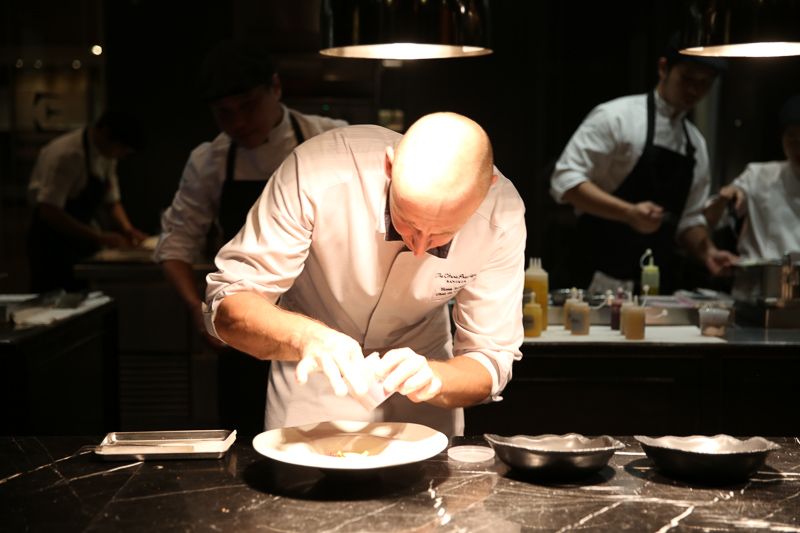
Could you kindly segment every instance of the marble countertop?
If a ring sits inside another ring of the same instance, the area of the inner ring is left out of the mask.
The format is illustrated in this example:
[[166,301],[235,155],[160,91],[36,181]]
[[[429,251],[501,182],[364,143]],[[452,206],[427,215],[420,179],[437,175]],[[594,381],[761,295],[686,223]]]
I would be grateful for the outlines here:
[[[458,463],[448,458],[445,452],[420,463],[382,470],[380,474],[358,478],[325,475],[317,470],[276,463],[256,453],[249,437],[240,437],[223,459],[102,463],[90,453],[75,454],[83,445],[100,443],[101,437],[9,437],[0,439],[0,531],[96,532],[113,531],[177,531],[416,532],[440,531],[447,532],[596,531],[600,532],[765,531],[800,532],[800,441],[796,438],[771,438],[783,448],[769,455],[766,465],[747,481],[725,486],[706,486],[672,479],[659,472],[632,437],[616,437],[628,446],[614,454],[609,464],[592,477],[570,484],[545,483],[508,469],[498,458],[486,463]],[[454,438],[453,444],[484,444],[482,437]]]

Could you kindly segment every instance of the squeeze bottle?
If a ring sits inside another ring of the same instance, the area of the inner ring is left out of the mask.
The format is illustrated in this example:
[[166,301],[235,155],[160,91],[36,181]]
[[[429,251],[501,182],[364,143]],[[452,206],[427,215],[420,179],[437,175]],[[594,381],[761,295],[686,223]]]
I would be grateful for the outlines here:
[[578,291],[574,286],[571,290],[571,296],[565,301],[563,309],[564,311],[564,327],[568,332],[571,328],[571,320],[570,315],[573,305],[579,301],[578,296]]
[[[659,267],[654,264],[654,258],[651,249],[647,249],[645,253],[642,257],[641,264],[642,269],[641,278],[641,286],[649,285],[649,290],[648,295],[659,295],[660,277]],[[649,264],[645,265],[644,261],[649,255]]]
[[532,292],[529,296],[528,299],[523,308],[523,317],[524,337],[541,337],[543,316],[541,307],[536,301],[536,293]]
[[525,292],[530,291],[536,295],[536,301],[540,306],[542,310],[542,330],[547,330],[548,295],[549,297],[549,282],[548,273],[541,267],[541,258],[530,258],[528,267],[525,272]]
[[588,335],[590,324],[590,311],[588,303],[583,301],[581,295],[578,302],[574,303],[570,311],[571,335]]
[[638,298],[634,296],[634,305],[627,309],[625,316],[626,326],[625,335],[627,340],[641,340],[645,338],[645,308],[638,305]]

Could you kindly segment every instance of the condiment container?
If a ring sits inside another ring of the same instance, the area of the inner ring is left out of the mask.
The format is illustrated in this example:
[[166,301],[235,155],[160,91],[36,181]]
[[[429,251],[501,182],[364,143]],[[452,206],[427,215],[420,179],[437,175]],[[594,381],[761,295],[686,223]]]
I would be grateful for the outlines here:
[[[652,296],[659,294],[660,280],[660,272],[658,267],[654,263],[654,258],[651,249],[647,249],[641,260],[642,271],[641,276],[641,287],[649,286],[647,294]],[[649,265],[644,265],[644,259],[649,256]]]
[[721,337],[725,334],[725,329],[730,313],[729,309],[723,308],[703,307],[698,310],[701,334],[705,336],[712,336]]
[[571,327],[570,320],[570,312],[574,304],[579,301],[578,296],[578,291],[574,286],[571,291],[571,296],[564,303],[564,326],[565,330],[569,331]]
[[626,325],[625,318],[627,310],[634,306],[634,303],[631,301],[625,301],[621,304],[620,308],[619,329],[621,334],[624,335],[626,331]]
[[523,308],[523,317],[524,337],[540,337],[543,329],[543,310],[536,300],[536,293],[532,292],[529,296],[528,299]]
[[625,336],[627,340],[643,340],[645,337],[645,308],[638,305],[638,298],[634,296],[634,304],[625,311]]
[[590,311],[588,302],[579,301],[572,306],[570,315],[571,333],[573,335],[588,335],[590,326]]
[[546,331],[547,327],[548,299],[549,293],[549,282],[548,273],[541,267],[541,258],[530,258],[528,267],[525,272],[525,293],[529,291],[535,294],[536,301],[539,305],[542,311],[542,324],[541,329]]

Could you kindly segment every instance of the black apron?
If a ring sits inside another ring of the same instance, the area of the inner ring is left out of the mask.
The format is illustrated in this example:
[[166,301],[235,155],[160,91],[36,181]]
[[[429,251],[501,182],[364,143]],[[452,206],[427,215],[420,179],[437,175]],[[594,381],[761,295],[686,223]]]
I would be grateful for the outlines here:
[[[245,223],[248,212],[262,192],[269,177],[264,180],[234,180],[237,143],[232,141],[228,151],[226,163],[226,176],[222,189],[218,219],[222,234],[222,244],[226,243],[234,237]],[[290,121],[297,141],[298,146],[303,143],[305,139],[295,117],[289,112]]]
[[[40,293],[58,289],[74,292],[85,289],[88,284],[86,280],[79,280],[74,277],[73,270],[74,265],[99,250],[99,246],[93,242],[68,235],[59,231],[41,219],[38,208],[35,208],[28,234],[28,249],[31,277],[31,292]],[[85,168],[87,175],[87,184],[76,197],[68,200],[63,209],[81,223],[90,224],[102,205],[110,187],[110,181],[101,179],[92,172],[90,161],[88,130],[84,129],[82,138],[85,155]]]
[[569,255],[569,263],[564,266],[572,272],[570,286],[587,288],[596,269],[618,279],[633,279],[638,291],[641,278],[640,258],[648,248],[652,249],[655,261],[660,271],[660,294],[671,294],[676,288],[676,269],[679,265],[675,237],[677,226],[687,201],[693,178],[695,162],[695,149],[689,138],[684,117],[682,124],[687,146],[685,155],[653,144],[655,125],[655,104],[653,91],[647,96],[647,136],[644,150],[637,164],[613,195],[634,204],[649,200],[664,208],[663,223],[655,233],[645,235],[636,231],[626,224],[586,214],[581,215],[578,220],[576,237]]
[[[220,422],[223,427],[237,429],[240,433],[252,435],[263,431],[267,389],[269,377],[270,361],[259,360],[245,353],[233,350],[218,357],[218,391]],[[234,237],[245,223],[248,212],[262,192],[268,180],[234,180],[236,153],[238,145],[232,141],[226,159],[226,176],[221,195],[218,218],[222,239],[217,248]],[[290,120],[299,147],[305,140],[295,117],[290,113]]]

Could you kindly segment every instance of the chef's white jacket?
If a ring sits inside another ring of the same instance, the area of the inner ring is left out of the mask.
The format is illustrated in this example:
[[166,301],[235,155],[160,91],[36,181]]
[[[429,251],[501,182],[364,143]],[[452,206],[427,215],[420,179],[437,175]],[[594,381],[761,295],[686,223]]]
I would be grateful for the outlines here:
[[740,189],[746,194],[746,201],[742,203],[738,215],[748,215],[748,229],[742,234],[738,244],[738,251],[742,257],[756,259],[781,259],[786,252],[800,252],[800,172],[791,166],[788,161],[752,163],[730,184]]
[[[216,256],[217,272],[208,275],[206,321],[209,331],[214,333],[213,320],[222,299],[241,291],[254,292],[286,309],[310,316],[360,342],[365,355],[407,346],[433,360],[445,360],[461,354],[480,362],[492,376],[491,400],[497,400],[511,376],[512,361],[519,359],[523,333],[521,317],[526,233],[523,202],[511,182],[501,175],[477,211],[452,240],[446,259],[428,253],[416,259],[401,241],[387,241],[386,205],[390,182],[384,172],[385,147],[397,145],[401,134],[376,126],[353,126],[324,133],[299,146],[275,173],[251,211],[243,228]],[[304,387],[295,383],[295,362],[272,361],[265,422],[267,429],[338,419],[372,421],[404,421],[422,423],[450,435],[463,433],[463,409],[447,410],[424,403],[416,404],[396,393],[370,414],[351,397],[337,398],[323,374],[313,373]],[[455,342],[451,336],[447,302],[454,298],[453,320],[456,325]]]
[[[573,135],[557,162],[551,180],[551,195],[559,203],[565,203],[563,196],[567,191],[586,181],[590,181],[604,191],[612,194],[624,181],[633,170],[644,150],[647,133],[647,94],[622,97],[602,104],[591,111]],[[701,210],[710,190],[709,161],[705,139],[691,122],[686,121],[687,132],[695,151],[694,173],[688,198],[677,227],[676,236],[689,228],[707,224]],[[686,138],[683,127],[684,112],[673,119],[674,107],[664,100],[655,92],[655,115],[654,144],[686,155]],[[658,204],[659,198],[652,198],[653,203]]]
[[[156,262],[161,262],[170,259],[178,259],[190,264],[197,259],[202,244],[214,219],[219,211],[222,190],[226,177],[226,163],[231,140],[223,131],[211,142],[203,143],[193,150],[186,165],[177,191],[171,205],[164,213],[161,220],[162,231],[155,253]],[[234,180],[267,180],[298,144],[289,116],[290,112],[294,115],[305,138],[308,139],[325,131],[347,125],[346,121],[313,115],[305,115],[289,109],[283,103],[283,119],[271,132],[266,142],[253,149],[237,147]]]
[[[40,149],[28,186],[28,199],[31,206],[41,203],[47,203],[63,209],[68,201],[78,196],[86,186],[88,178],[83,141],[83,129],[78,129],[57,137]],[[121,200],[116,169],[118,160],[103,156],[89,135],[89,162],[92,172],[101,180],[108,180],[109,185],[105,198],[105,203],[115,203]]]

